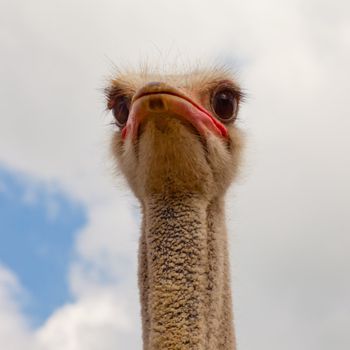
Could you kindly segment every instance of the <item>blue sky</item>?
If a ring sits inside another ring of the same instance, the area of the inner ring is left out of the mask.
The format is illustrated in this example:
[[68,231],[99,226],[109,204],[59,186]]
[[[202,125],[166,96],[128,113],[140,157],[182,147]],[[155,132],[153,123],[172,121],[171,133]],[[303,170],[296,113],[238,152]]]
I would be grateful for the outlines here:
[[67,279],[69,264],[74,257],[73,246],[77,233],[86,221],[83,207],[58,191],[53,192],[46,186],[31,182],[28,178],[0,166],[0,262],[16,274],[25,291],[21,297],[21,305],[24,311],[28,316],[33,326],[38,326],[59,306],[70,300],[70,293]]

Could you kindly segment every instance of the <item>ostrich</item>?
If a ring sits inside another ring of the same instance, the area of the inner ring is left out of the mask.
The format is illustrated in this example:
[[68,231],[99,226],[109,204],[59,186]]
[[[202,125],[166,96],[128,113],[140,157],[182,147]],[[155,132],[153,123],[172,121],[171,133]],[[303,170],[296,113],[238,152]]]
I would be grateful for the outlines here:
[[143,219],[139,247],[139,284],[141,305],[143,350],[236,350],[233,322],[227,235],[225,225],[224,202],[225,193],[237,173],[242,145],[242,134],[235,124],[242,93],[237,83],[226,70],[216,68],[175,75],[160,75],[147,72],[120,74],[112,80],[106,90],[107,106],[113,113],[115,122],[119,128],[112,137],[112,151],[118,167],[140,203]]

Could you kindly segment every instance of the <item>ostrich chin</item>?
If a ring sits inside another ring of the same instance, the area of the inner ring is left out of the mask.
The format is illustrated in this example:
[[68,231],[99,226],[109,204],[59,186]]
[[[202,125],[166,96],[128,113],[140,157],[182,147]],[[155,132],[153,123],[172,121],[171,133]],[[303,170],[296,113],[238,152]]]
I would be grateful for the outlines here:
[[127,177],[131,186],[138,197],[150,196],[157,194],[173,196],[180,193],[190,193],[203,196],[209,200],[213,197],[221,194],[228,186],[232,180],[238,165],[238,156],[240,152],[241,136],[238,129],[225,127],[199,106],[193,105],[184,99],[177,96],[165,94],[150,94],[141,97],[133,103],[130,113],[129,121],[122,133],[116,135],[113,143],[116,150],[115,154],[120,165],[125,172],[132,171]]

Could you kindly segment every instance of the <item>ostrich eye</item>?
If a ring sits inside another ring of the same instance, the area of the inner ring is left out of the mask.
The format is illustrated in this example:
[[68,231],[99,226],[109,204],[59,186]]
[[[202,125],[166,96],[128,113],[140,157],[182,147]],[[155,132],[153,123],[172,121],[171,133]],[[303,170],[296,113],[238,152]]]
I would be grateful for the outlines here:
[[121,97],[117,97],[114,103],[112,108],[112,112],[116,121],[116,124],[120,127],[124,127],[128,119],[129,113],[129,109],[130,101],[128,97],[124,96],[119,96]]
[[212,107],[215,113],[219,119],[225,122],[235,120],[238,105],[236,96],[233,90],[226,87],[215,92],[212,98]]

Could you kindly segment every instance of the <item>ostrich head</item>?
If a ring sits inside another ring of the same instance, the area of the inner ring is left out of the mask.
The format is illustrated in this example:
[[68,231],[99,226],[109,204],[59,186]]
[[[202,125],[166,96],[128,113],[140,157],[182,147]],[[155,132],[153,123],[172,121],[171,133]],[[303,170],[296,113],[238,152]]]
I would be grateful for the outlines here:
[[121,74],[111,81],[110,86],[106,89],[108,108],[112,111],[119,130],[113,134],[112,150],[119,167],[137,197],[142,202],[155,195],[169,197],[181,194],[191,194],[210,200],[215,197],[223,195],[237,172],[242,141],[242,135],[235,123],[242,95],[241,91],[235,80],[226,71],[219,69],[209,69],[178,75],[161,75],[145,73],[137,74]]

